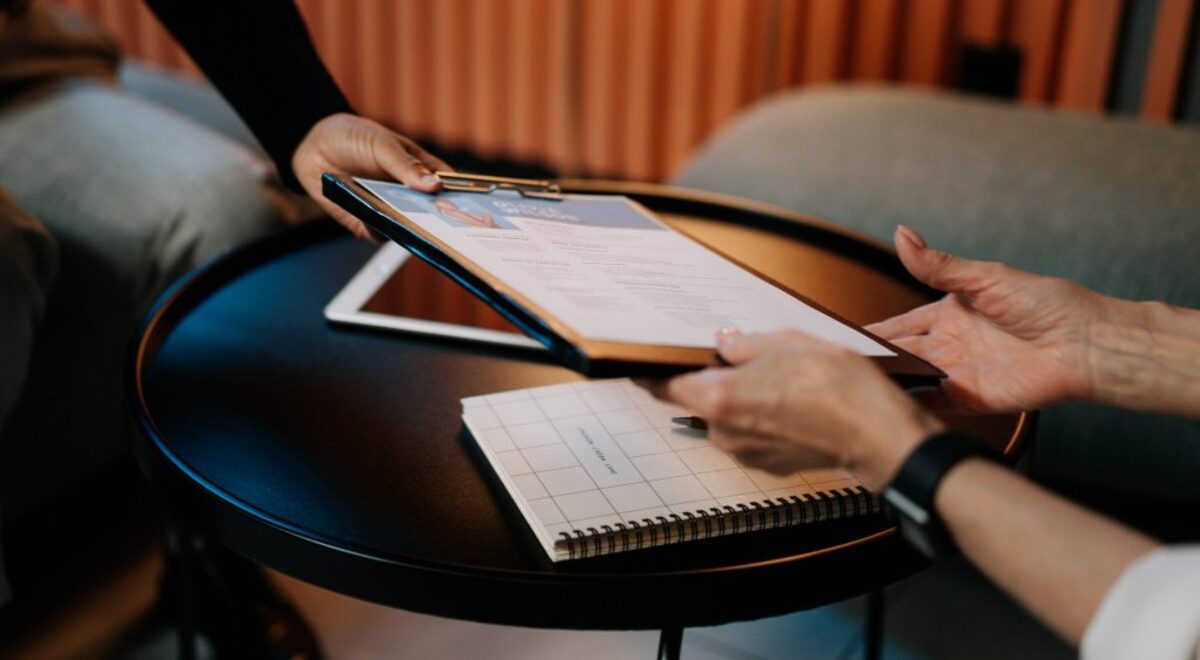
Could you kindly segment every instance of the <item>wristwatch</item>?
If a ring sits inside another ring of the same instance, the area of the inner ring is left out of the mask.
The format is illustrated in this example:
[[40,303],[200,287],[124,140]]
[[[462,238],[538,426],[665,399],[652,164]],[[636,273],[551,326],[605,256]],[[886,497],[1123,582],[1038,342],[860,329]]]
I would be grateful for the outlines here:
[[1000,455],[968,436],[951,431],[937,434],[926,439],[906,458],[892,481],[883,492],[884,507],[907,541],[928,558],[933,559],[954,554],[956,550],[952,539],[934,508],[934,497],[943,478],[955,465],[968,458],[979,457],[999,461]]

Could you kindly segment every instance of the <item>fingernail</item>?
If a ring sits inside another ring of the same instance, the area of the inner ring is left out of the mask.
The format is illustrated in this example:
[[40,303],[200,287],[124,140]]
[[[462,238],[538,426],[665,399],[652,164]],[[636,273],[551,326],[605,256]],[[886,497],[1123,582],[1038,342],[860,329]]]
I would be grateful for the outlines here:
[[717,334],[718,339],[725,339],[732,338],[741,334],[740,329],[734,325],[726,325],[718,329]]
[[920,234],[911,228],[901,224],[897,226],[898,231],[911,243],[915,246],[923,249],[928,247],[926,242]]
[[422,182],[426,184],[432,185],[440,182],[440,178],[432,173],[426,173],[421,178]]

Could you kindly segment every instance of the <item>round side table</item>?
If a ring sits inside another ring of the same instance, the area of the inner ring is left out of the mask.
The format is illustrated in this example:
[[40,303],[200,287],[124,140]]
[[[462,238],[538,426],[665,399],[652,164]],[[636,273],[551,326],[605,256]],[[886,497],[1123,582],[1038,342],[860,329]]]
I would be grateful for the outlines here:
[[[333,327],[324,320],[321,309],[376,249],[351,237],[329,221],[293,229],[233,252],[186,278],[161,298],[148,316],[132,352],[128,374],[132,410],[142,433],[136,451],[141,467],[185,523],[245,556],[302,580],[369,601],[434,615],[520,626],[590,629],[664,629],[662,653],[677,655],[682,628],[779,615],[868,593],[919,570],[925,564],[881,517],[771,531],[572,562],[550,563],[460,424],[460,397],[572,380],[580,377],[536,355],[420,336]],[[567,190],[630,195],[679,229],[745,262],[857,323],[873,322],[929,301],[934,294],[910,278],[887,246],[827,223],[761,204],[657,186],[596,181],[567,181]],[[1031,414],[950,420],[955,428],[975,434],[1015,460],[1032,426]],[[424,293],[448,304],[463,293],[447,282]]]

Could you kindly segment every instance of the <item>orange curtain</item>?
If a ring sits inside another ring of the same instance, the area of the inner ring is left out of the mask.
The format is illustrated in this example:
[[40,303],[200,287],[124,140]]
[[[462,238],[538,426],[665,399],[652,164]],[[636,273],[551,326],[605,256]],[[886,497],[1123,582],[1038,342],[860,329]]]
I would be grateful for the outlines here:
[[[470,148],[484,154],[542,161],[565,173],[655,181],[667,177],[708,134],[757,98],[794,86],[846,80],[880,81],[942,87],[953,79],[961,45],[1012,45],[1022,53],[1020,99],[1081,110],[1103,111],[1110,81],[1124,0],[299,0],[323,57],[358,109],[420,139]],[[195,70],[140,3],[128,0],[59,0],[112,27],[131,55],[191,72]],[[1195,3],[1190,0],[1161,0],[1159,35],[1151,57],[1160,74],[1148,76],[1145,116],[1167,120],[1178,82],[1187,24]]]

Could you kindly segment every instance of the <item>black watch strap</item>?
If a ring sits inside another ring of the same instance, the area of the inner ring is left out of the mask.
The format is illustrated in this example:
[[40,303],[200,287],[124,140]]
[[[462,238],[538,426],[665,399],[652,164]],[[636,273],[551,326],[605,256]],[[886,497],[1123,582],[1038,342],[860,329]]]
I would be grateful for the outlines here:
[[902,464],[896,475],[883,494],[883,500],[890,516],[897,522],[905,539],[929,558],[945,557],[955,552],[953,541],[934,508],[934,498],[944,476],[962,460],[975,457],[999,460],[1001,456],[970,437],[953,431],[933,435],[917,446]]

